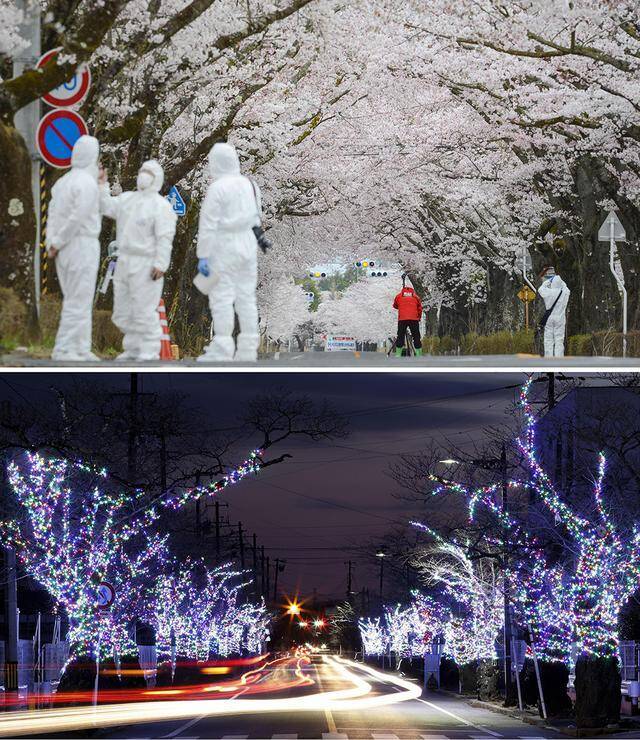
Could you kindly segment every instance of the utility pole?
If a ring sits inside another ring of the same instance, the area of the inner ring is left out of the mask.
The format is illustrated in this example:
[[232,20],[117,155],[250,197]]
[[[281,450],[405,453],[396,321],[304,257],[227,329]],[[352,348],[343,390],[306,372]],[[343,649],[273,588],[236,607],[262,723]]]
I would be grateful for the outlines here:
[[216,559],[219,560],[220,554],[220,523],[219,502],[216,498],[214,505],[215,511],[215,531],[216,553]]
[[548,406],[550,412],[555,406],[555,373],[549,371],[548,376]]
[[383,597],[383,588],[384,566],[384,557],[380,557],[380,564],[379,585],[379,589],[380,601]]
[[352,588],[352,561],[350,560],[345,563],[348,567],[347,580],[347,599],[349,599],[351,594]]
[[5,585],[5,654],[4,677],[5,691],[10,695],[18,693],[18,623],[16,562],[15,549],[8,547],[4,547],[5,571],[3,581]]
[[252,556],[253,564],[254,578],[258,577],[257,576],[257,538],[255,533],[253,533],[252,538]]
[[263,544],[261,547],[261,593],[264,597],[265,593],[265,549]]
[[270,592],[270,558],[271,557],[267,556],[266,561],[266,593],[268,599]]
[[163,425],[160,435],[160,466],[161,488],[161,494],[166,494],[168,486],[167,473],[167,460],[166,437],[165,430]]
[[240,555],[241,567],[244,571],[245,565],[244,547],[243,532],[242,523],[238,522],[239,547]]
[[134,485],[137,481],[137,434],[138,412],[138,373],[132,372],[130,378],[129,424],[128,441],[128,466],[127,477],[130,485]]
[[[509,566],[508,551],[509,544],[506,525],[503,531],[503,546],[504,550],[503,559],[504,585],[504,623],[503,636],[504,658],[505,706],[515,705],[514,687],[512,674],[511,635],[511,623],[510,600],[508,570]],[[502,501],[501,507],[503,515],[508,514],[508,475],[506,443],[503,442],[501,448],[500,467],[501,471]]]
[[278,581],[280,565],[280,559],[276,557],[275,562],[275,568],[274,585],[274,589],[273,596],[274,602],[277,601]]

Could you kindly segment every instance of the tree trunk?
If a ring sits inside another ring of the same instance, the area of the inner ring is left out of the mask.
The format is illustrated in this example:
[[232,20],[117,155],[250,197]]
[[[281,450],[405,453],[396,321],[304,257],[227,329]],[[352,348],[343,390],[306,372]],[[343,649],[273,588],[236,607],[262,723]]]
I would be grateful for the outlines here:
[[473,662],[459,666],[461,689],[462,694],[477,696],[478,691],[478,668],[477,663]]
[[617,657],[586,657],[582,656],[577,661],[575,673],[576,704],[575,702],[576,722],[578,728],[599,728],[618,723],[620,716],[621,694],[621,678]]
[[478,698],[483,701],[491,701],[500,698],[499,684],[500,674],[500,667],[497,661],[490,659],[483,659],[479,661],[477,675],[477,686]]
[[[547,713],[549,717],[569,717],[572,709],[572,702],[567,692],[569,673],[569,669],[564,663],[557,661],[550,662],[546,661],[539,661],[540,674]],[[524,703],[529,706],[537,706],[540,716],[543,716],[534,665],[532,659],[527,659],[521,675],[521,683]]]
[[0,121],[0,159],[2,163],[3,175],[0,179],[0,274],[0,286],[11,288],[28,309],[28,320],[27,333],[29,338],[35,338],[37,334],[37,317],[33,276],[33,261],[36,236],[36,221],[31,183],[31,161],[24,140],[16,128]]

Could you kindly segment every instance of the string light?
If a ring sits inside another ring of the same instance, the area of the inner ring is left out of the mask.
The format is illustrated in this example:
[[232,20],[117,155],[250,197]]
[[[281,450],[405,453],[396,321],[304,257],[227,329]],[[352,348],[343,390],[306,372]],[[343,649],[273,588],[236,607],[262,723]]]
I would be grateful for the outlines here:
[[[167,538],[149,532],[165,509],[175,510],[205,495],[214,495],[259,471],[262,463],[260,450],[254,450],[244,462],[222,478],[207,485],[200,485],[169,496],[132,517],[127,513],[143,506],[143,492],[117,492],[96,486],[96,477],[102,486],[108,477],[107,471],[84,462],[48,457],[32,452],[7,466],[8,479],[22,514],[15,520],[0,522],[0,535],[16,549],[17,556],[28,574],[41,584],[55,600],[57,609],[67,615],[72,656],[95,654],[99,645],[101,653],[122,653],[135,647],[128,633],[130,625],[144,609],[154,577],[165,568],[168,561]],[[102,610],[97,606],[97,587],[104,580],[115,586],[116,600],[110,608]]]

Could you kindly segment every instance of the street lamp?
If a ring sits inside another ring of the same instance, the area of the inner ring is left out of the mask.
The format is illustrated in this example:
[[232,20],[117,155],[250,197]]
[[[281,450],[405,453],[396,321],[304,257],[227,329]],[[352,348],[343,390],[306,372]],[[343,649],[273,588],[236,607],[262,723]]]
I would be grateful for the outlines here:
[[380,567],[379,584],[380,598],[382,601],[383,591],[383,585],[384,563],[384,558],[386,557],[386,553],[382,550],[380,550],[375,554],[380,560]]
[[447,458],[447,459],[438,460],[437,462],[441,464],[448,465],[454,465],[460,463],[460,461],[459,460]]
[[295,600],[288,602],[286,608],[285,613],[290,616],[298,616],[301,612],[301,608],[299,603]]

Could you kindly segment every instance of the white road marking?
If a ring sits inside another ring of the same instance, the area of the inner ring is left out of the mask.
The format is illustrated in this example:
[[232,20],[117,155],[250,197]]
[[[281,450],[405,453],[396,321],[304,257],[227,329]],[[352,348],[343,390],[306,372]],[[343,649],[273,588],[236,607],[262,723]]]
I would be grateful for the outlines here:
[[[208,715],[201,715],[192,719],[186,723],[178,727],[177,729],[166,735],[162,736],[162,738],[173,738],[180,734],[183,731],[185,731],[194,725]],[[185,737],[183,740],[187,740]]]
[[273,740],[297,740],[298,736],[297,732],[296,734],[273,734],[272,737]]
[[328,733],[322,733],[322,740],[349,740],[347,734],[340,733],[336,732],[330,732]]
[[439,711],[464,724],[482,732],[490,735],[494,737],[503,737],[501,734],[475,724],[437,705],[423,699],[419,698],[416,700],[425,704],[435,710]]
[[372,738],[375,740],[400,740],[395,733],[372,733]]

